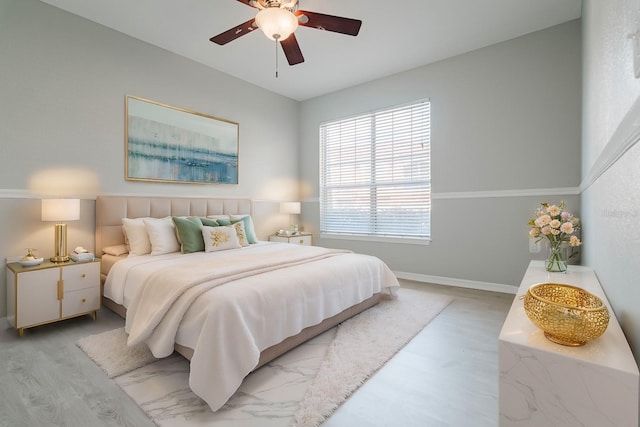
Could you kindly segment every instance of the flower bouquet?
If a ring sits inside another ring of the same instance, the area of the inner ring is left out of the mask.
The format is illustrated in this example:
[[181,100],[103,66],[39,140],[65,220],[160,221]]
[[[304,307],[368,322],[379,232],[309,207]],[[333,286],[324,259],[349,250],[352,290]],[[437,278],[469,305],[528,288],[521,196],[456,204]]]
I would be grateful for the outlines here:
[[580,246],[582,243],[578,237],[573,234],[580,229],[580,220],[569,212],[564,210],[564,201],[561,201],[559,206],[551,205],[543,201],[535,213],[535,218],[530,219],[528,224],[532,227],[529,232],[529,236],[536,239],[536,243],[546,238],[548,242],[550,250],[549,257],[546,263],[546,270],[556,272],[565,272],[567,269],[567,261],[562,252],[562,247],[565,242],[572,247]]

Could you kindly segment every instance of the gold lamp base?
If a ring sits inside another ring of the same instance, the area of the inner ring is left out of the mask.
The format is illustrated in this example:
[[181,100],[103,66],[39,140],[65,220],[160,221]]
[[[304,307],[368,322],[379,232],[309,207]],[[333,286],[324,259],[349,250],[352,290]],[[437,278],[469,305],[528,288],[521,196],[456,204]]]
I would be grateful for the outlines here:
[[55,224],[55,252],[54,256],[50,258],[50,261],[57,263],[67,262],[71,259],[67,254],[67,225],[62,223]]

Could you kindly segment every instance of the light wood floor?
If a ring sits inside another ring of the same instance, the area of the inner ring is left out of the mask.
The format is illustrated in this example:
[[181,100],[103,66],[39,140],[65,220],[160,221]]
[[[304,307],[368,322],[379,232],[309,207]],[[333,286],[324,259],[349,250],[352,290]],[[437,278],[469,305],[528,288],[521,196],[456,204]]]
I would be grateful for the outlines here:
[[[510,295],[434,285],[403,282],[403,286],[450,295],[455,300],[413,340],[356,392],[323,426],[329,427],[358,426],[458,426],[493,427],[498,425],[497,393],[498,385],[497,337],[514,297]],[[26,330],[23,338],[18,338],[16,331],[10,328],[5,319],[0,319],[0,426],[25,427],[50,426],[155,426],[142,412],[74,343],[81,337],[121,327],[124,320],[104,308],[94,323],[88,316]]]

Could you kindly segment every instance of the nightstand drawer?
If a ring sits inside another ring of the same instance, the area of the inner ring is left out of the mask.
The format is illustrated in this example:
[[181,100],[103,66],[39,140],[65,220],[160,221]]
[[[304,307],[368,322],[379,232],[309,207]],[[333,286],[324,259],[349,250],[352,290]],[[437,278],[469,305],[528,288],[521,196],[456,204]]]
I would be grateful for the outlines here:
[[86,313],[100,309],[100,289],[98,285],[91,288],[82,289],[64,293],[64,297],[62,301],[62,312],[61,317],[63,318],[83,313]]
[[312,245],[312,236],[310,235],[303,235],[299,236],[292,236],[289,238],[289,242],[301,245],[305,245],[310,246]]
[[62,269],[62,276],[64,283],[64,292],[74,291],[91,287],[97,287],[100,282],[100,263],[94,262],[89,262],[85,264],[70,265]]

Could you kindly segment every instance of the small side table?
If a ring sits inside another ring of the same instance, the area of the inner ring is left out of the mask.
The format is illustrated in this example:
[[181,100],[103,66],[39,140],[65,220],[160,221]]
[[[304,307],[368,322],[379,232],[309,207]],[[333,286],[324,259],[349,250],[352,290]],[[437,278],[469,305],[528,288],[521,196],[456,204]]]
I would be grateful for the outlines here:
[[276,234],[269,236],[269,241],[274,242],[279,242],[296,244],[301,245],[312,246],[312,234],[310,233],[299,232],[299,233],[292,235],[284,235]]

